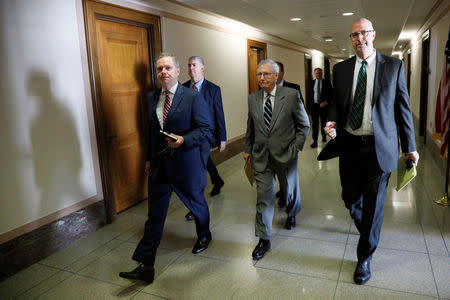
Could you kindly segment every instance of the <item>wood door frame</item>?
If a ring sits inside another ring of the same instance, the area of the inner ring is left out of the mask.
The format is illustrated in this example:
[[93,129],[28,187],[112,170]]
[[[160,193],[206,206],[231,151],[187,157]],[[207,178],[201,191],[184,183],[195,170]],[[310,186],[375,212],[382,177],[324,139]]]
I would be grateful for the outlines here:
[[[247,57],[249,60],[251,49],[251,48],[255,48],[258,49],[258,55],[262,54],[262,59],[260,60],[263,60],[267,58],[267,44],[262,42],[257,41],[255,40],[247,39]],[[249,95],[251,90],[250,81],[251,71],[250,67],[250,63],[248,61],[248,87]]]
[[419,118],[419,135],[423,137],[423,143],[426,144],[427,134],[427,110],[428,102],[429,82],[429,78],[430,70],[429,72],[430,49],[430,43],[431,39],[430,30],[427,30],[428,34],[424,34],[422,40],[422,51],[421,72],[420,95]]
[[114,196],[112,184],[112,172],[108,160],[108,149],[106,131],[106,127],[101,103],[102,99],[101,88],[101,83],[95,21],[99,19],[132,25],[147,28],[148,32],[149,49],[149,56],[151,80],[153,86],[157,86],[157,83],[154,65],[155,58],[161,53],[162,45],[161,47],[160,17],[103,2],[94,0],[83,0],[83,7],[85,26],[89,71],[95,127],[99,157],[100,170],[105,208],[106,222],[111,223],[116,217],[116,212]]

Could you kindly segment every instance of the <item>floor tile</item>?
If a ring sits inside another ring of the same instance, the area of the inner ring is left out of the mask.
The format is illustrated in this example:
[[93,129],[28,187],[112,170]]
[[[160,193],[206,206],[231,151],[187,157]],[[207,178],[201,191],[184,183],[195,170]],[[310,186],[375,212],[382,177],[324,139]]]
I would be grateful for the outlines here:
[[436,283],[440,297],[445,298],[450,298],[450,256],[438,256],[430,255],[431,260]]
[[64,271],[60,271],[50,277],[19,296],[16,300],[25,300],[34,299],[45,293],[59,284],[63,281],[68,279],[69,277],[73,276],[73,273],[68,272]]
[[337,280],[345,247],[345,244],[300,238],[292,238],[284,236],[276,236],[272,242],[272,249],[255,265],[259,267],[317,277],[326,279]]
[[[422,253],[378,248],[375,253],[371,265],[371,269],[372,277],[366,285],[369,286],[383,288],[395,291],[401,291],[430,296],[437,297],[436,288],[432,271],[428,256],[428,254]],[[345,255],[339,280],[341,282],[353,283],[353,275],[357,260],[356,255],[356,245],[347,245]]]
[[245,277],[245,282],[242,281],[237,284],[237,288],[232,297],[233,300],[240,299],[306,299],[311,300],[316,299],[320,300],[325,299],[333,299],[336,283],[336,281],[309,277],[301,275],[265,269],[259,268],[255,268],[243,274]]
[[296,220],[297,226],[292,230],[283,229],[277,234],[286,236],[301,237],[336,242],[346,243],[348,237],[350,225],[352,221],[350,217],[335,216],[330,214],[322,214],[303,212],[297,216]]
[[145,287],[142,291],[150,294],[172,299],[229,299],[232,294],[232,288],[236,282],[242,282],[243,278],[242,275],[248,270],[254,267],[235,263],[230,263],[212,259],[196,256],[183,256],[172,264],[151,284]]
[[409,293],[395,291],[372,287],[367,285],[361,286],[354,284],[342,283],[342,282],[338,284],[334,300],[349,300],[353,299],[357,300],[361,299],[370,300],[377,300],[381,299],[386,300],[427,300],[438,299],[435,297],[427,296]]
[[[94,261],[85,268],[78,272],[78,274],[122,286],[132,286],[135,282],[122,278],[118,276],[119,272],[124,271],[130,271],[137,267],[137,263],[132,260],[131,257],[136,247],[135,244],[126,242],[114,250]],[[155,279],[162,273],[164,269],[185,252],[158,248],[155,264]]]
[[12,299],[22,294],[28,290],[32,288],[43,281],[49,278],[58,272],[58,270],[54,268],[38,264],[34,264],[0,283],[0,299]]
[[38,299],[46,299],[50,300],[59,299],[69,300],[90,299],[131,299],[137,292],[138,290],[126,288],[90,278],[84,277],[75,274],[70,277],[40,296]]

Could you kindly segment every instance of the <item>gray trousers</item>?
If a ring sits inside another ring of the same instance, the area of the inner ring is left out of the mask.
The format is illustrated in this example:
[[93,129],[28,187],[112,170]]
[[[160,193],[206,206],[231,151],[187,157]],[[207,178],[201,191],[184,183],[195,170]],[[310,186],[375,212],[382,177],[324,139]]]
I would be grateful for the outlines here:
[[275,175],[277,175],[280,184],[280,188],[284,193],[287,200],[286,205],[286,212],[288,216],[295,216],[301,211],[301,200],[298,173],[298,159],[293,160],[288,166],[279,167],[269,158],[268,164],[265,170],[261,172],[254,171],[254,174],[257,186],[257,199],[256,210],[255,233],[256,236],[263,239],[269,240],[271,236],[274,211],[275,195]]

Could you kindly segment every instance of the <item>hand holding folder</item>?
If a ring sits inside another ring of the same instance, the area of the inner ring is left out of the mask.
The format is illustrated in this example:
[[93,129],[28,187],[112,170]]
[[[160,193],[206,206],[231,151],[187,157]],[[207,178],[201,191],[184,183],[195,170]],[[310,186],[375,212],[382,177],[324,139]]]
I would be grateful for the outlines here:
[[400,157],[398,161],[397,180],[397,181],[396,191],[399,191],[403,189],[411,180],[417,176],[417,174],[416,167],[411,159],[409,159],[405,162],[404,158]]

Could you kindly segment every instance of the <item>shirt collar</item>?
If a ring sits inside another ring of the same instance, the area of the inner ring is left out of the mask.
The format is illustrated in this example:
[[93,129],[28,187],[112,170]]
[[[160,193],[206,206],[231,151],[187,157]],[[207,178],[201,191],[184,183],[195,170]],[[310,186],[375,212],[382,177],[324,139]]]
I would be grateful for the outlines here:
[[284,78],[280,83],[276,84],[279,86],[283,86],[284,84]]
[[[196,83],[195,84],[196,87],[199,92],[200,90],[205,78],[203,76],[201,80],[200,80]],[[190,88],[192,88],[194,84],[194,83],[191,79]]]
[[[271,96],[274,97],[275,97],[276,93],[277,85],[276,83],[275,85],[271,92],[270,93]],[[267,96],[267,94],[264,90],[264,98],[268,97]]]
[[[372,55],[371,55],[367,58],[364,60],[367,62],[367,66],[370,66],[373,61],[375,60],[376,56],[376,51],[374,48],[374,51]],[[356,55],[357,62],[360,64],[362,64],[363,59]]]
[[178,86],[178,82],[176,82],[176,84],[169,89],[169,91],[171,94],[175,94],[176,91]]

